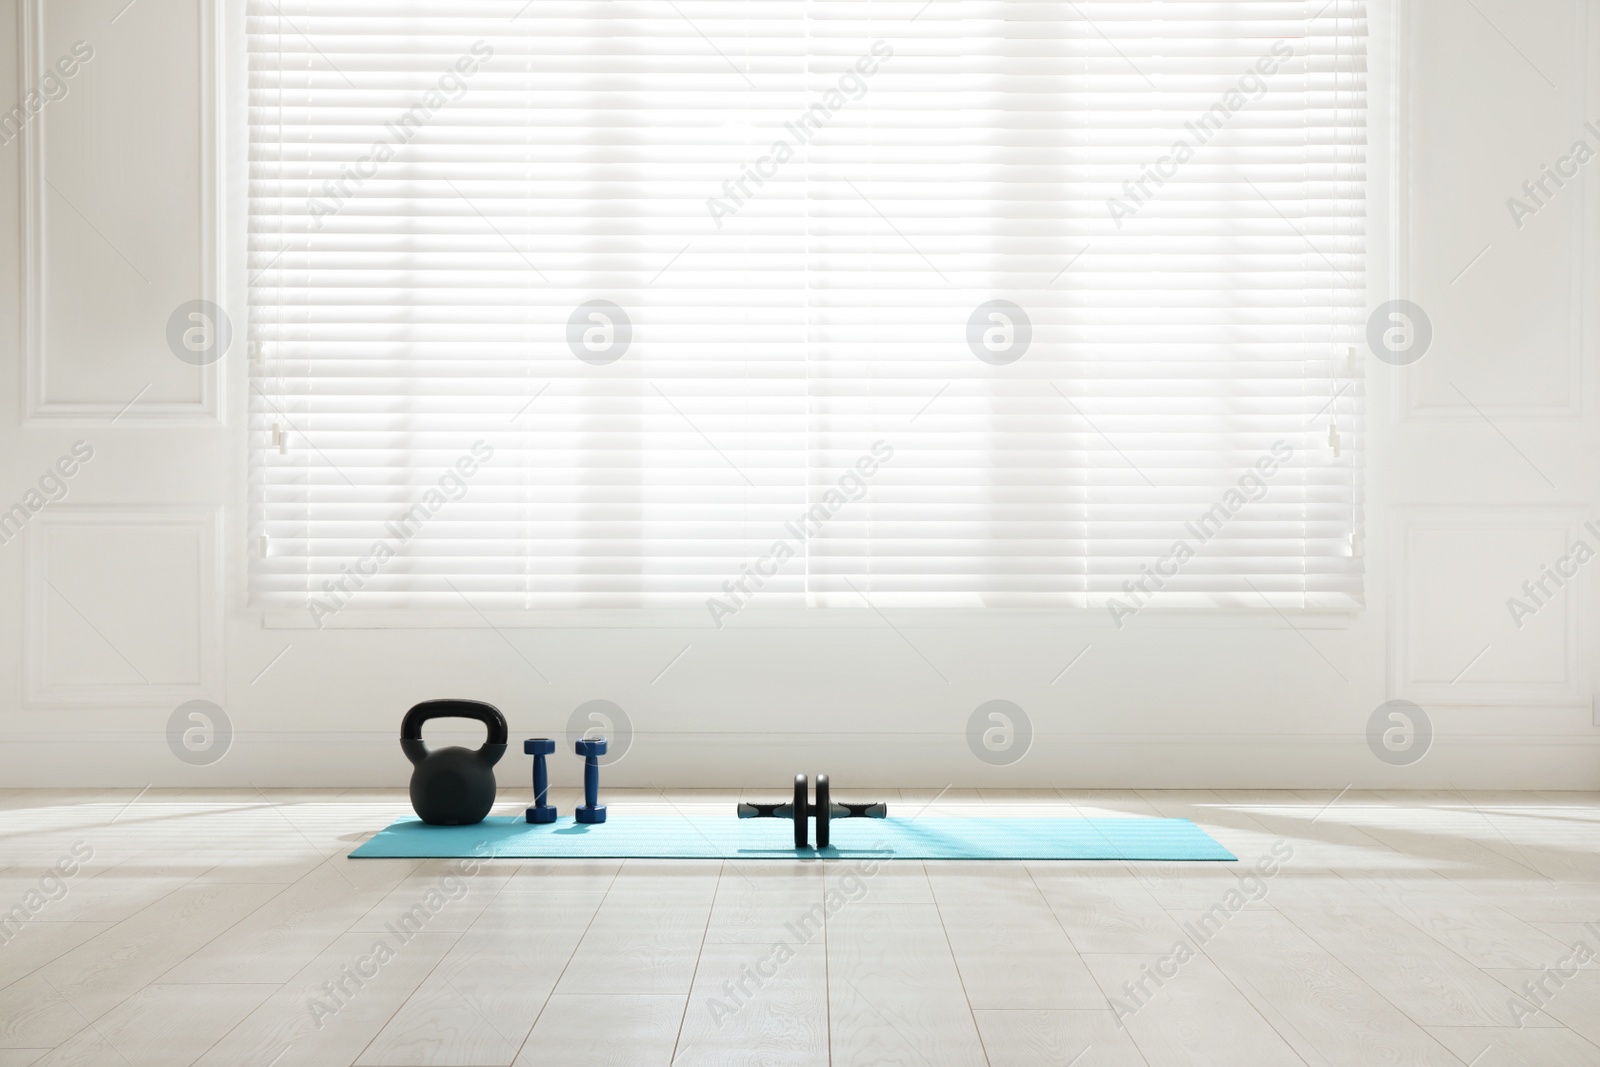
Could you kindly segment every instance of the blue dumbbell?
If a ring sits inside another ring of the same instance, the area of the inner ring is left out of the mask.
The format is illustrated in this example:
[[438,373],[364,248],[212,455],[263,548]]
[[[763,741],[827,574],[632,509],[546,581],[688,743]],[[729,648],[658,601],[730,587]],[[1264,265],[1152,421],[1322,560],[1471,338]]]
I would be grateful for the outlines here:
[[584,776],[585,804],[575,808],[575,820],[580,823],[597,824],[606,822],[606,806],[598,804],[599,772],[598,757],[607,752],[607,741],[603,738],[586,738],[575,742],[575,753],[585,758]]
[[524,752],[534,757],[532,776],[534,806],[526,809],[526,821],[531,824],[553,823],[557,818],[557,808],[548,803],[548,775],[546,757],[555,752],[555,741],[547,738],[525,739]]

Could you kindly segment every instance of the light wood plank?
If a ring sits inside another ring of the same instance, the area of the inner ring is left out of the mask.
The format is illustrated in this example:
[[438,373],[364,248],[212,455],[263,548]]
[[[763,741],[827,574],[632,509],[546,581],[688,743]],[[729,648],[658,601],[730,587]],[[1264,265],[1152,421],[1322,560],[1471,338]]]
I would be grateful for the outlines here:
[[1538,967],[1565,954],[1565,947],[1553,938],[1503,910],[1459,889],[1446,879],[1439,877],[1423,886],[1384,893],[1381,898],[1385,905],[1463,957],[1482,968]]
[[1542,877],[1538,865],[1504,841],[1492,825],[1475,812],[1436,808],[1409,813],[1402,823],[1391,813],[1382,822],[1372,821],[1360,827],[1365,834],[1398,853],[1426,859],[1428,868],[1458,877]]
[[112,928],[116,924],[108,922],[71,922],[33,921],[14,929],[11,939],[0,946],[0,965],[5,969],[0,975],[0,988],[11,985],[84,943]]
[[1246,809],[1252,820],[1273,838],[1263,849],[1258,845],[1239,855],[1246,863],[1253,861],[1281,840],[1293,852],[1284,865],[1288,870],[1300,872],[1371,868],[1388,869],[1402,867],[1427,868],[1428,861],[1409,857],[1376,840],[1360,828],[1345,821],[1342,801],[1330,809],[1325,804],[1275,807],[1252,806]]
[[1264,892],[1241,886],[1241,877],[1253,873],[1253,863],[1269,853],[1263,852],[1240,854],[1240,863],[1135,862],[1127,865],[1152,898],[1168,911],[1205,911],[1230,900],[1236,892],[1245,910],[1271,911],[1270,880],[1261,879],[1269,888]]
[[578,860],[564,861],[542,860],[526,860],[516,866],[505,886],[505,892],[551,892],[562,896],[597,891],[604,893],[614,881],[622,866],[621,860]]
[[974,1012],[990,1067],[1040,1067],[1044,1065],[1083,1067],[1146,1067],[1146,1061],[1127,1031],[1119,1027],[1112,1011],[1102,1008],[1095,1010],[978,1010]]
[[1279,1034],[1310,1063],[1318,1057],[1332,1065],[1360,1067],[1378,1063],[1400,1067],[1459,1067],[1455,1057],[1411,1020],[1280,914],[1240,912],[1204,946],[1207,956],[1278,1030]]
[[1562,884],[1554,882],[1530,883],[1524,879],[1478,880],[1456,882],[1476,896],[1523,921],[1537,926],[1550,923],[1600,923],[1600,884]]
[[0,1046],[17,1047],[61,1044],[255,909],[279,889],[270,885],[216,885],[184,886],[140,912],[61,955],[56,960],[0,992]]
[[[1600,1047],[1600,967],[1592,963],[1576,969],[1578,974],[1568,977],[1559,974],[1559,970],[1571,971],[1575,964],[1569,959],[1570,949],[1551,959],[1545,969],[1495,969],[1487,972],[1507,989],[1508,1011],[1514,1010],[1510,998],[1516,998],[1515,1004],[1527,1011],[1536,1011],[1538,1016],[1553,1019]],[[1529,1029],[1533,1028],[1531,1019],[1521,1011],[1517,1018],[1527,1020]]]
[[1064,930],[1060,927],[1026,866],[1019,864],[928,864],[929,881],[935,892],[939,914],[972,1008],[1103,1008],[1105,1000]]
[[1550,1067],[1600,1064],[1600,1048],[1566,1028],[1464,1027],[1438,1027],[1428,1029],[1437,1041],[1452,1051],[1463,1064],[1471,1064],[1475,1067]]
[[[764,862],[731,862],[724,864],[705,937],[707,944],[755,944],[770,945],[778,941],[795,939],[788,929],[824,901],[825,881],[822,863]],[[867,894],[871,888],[862,880],[860,894]],[[849,881],[853,891],[858,881]]]
[[1076,949],[1082,953],[1167,953],[1183,936],[1177,925],[1135,876],[1121,864],[1089,865],[1029,864],[1029,869],[1049,906]]
[[657,900],[671,900],[679,904],[709,907],[716,894],[723,863],[687,860],[626,860],[609,888],[608,899],[635,897]]
[[1317,943],[1413,1019],[1424,1026],[1492,1026],[1508,1024],[1506,995],[1499,982],[1407,921],[1378,904],[1331,902],[1307,906],[1285,906],[1280,900],[1279,910]]
[[930,1066],[982,1063],[981,1041],[936,908],[932,905],[861,903],[842,908],[827,920],[832,1059],[836,1066],[911,1062],[922,1057]]
[[1152,958],[1142,955],[1088,955],[1085,961],[1150,1067],[1304,1067],[1304,1062],[1241,992],[1204,956],[1194,957],[1160,987],[1145,983],[1151,994],[1136,1001],[1125,986],[1137,982]]
[[697,960],[710,915],[711,900],[696,893],[690,897],[653,900],[646,894],[606,896],[558,984],[557,992],[565,994],[673,994],[682,997],[689,993]]
[[215,985],[157,985],[147,986],[39,1061],[39,1067],[164,1067],[192,1063],[275,992],[276,985],[219,984]]
[[[153,862],[149,856],[110,864],[106,850],[99,849],[91,859],[79,866],[77,875],[66,880],[65,895],[44,905],[37,914],[40,919],[53,921],[118,922],[133,916],[177,889],[194,881],[207,869],[208,864],[194,862],[192,858],[181,862]],[[56,861],[66,858],[67,852],[52,855],[48,863],[20,865],[0,881],[1,901],[20,901],[26,892],[37,889],[41,879]]]
[[820,938],[810,943],[775,943],[767,946],[742,944],[708,944],[701,955],[674,1060],[675,1067],[715,1067],[735,1063],[763,1064],[767,1067],[826,1067],[829,1061],[828,1036],[827,954],[824,941]]
[[[931,904],[934,899],[923,861],[873,857],[846,861],[828,861],[823,865],[827,892],[851,896],[855,881],[865,881],[868,886],[867,892],[874,903]],[[864,867],[872,872],[869,877],[863,873]]]
[[[403,944],[387,941],[392,956],[380,964],[375,948],[379,938],[370,934],[351,934],[340,937],[202,1056],[192,1067],[324,1067],[352,1064],[461,935],[421,933]],[[329,992],[330,983],[342,991],[337,998]],[[359,970],[370,971],[372,977],[361,977]]]
[[463,869],[462,860],[425,860],[400,880],[349,927],[354,932],[380,931],[405,919],[412,923],[422,922],[432,931],[463,931],[472,927],[482,912],[504,889],[513,876],[517,866],[487,860]]
[[164,974],[160,981],[179,984],[234,982],[282,984],[290,979],[383,898],[387,889],[404,874],[405,867],[362,868],[360,883],[353,882],[347,864],[338,860],[319,864],[293,885],[283,888],[267,882],[278,891],[256,911]]
[[567,965],[599,905],[599,897],[584,895],[568,898],[545,896],[535,903],[516,897],[496,901],[460,939],[363,1052],[357,1063],[385,1067],[456,1064],[469,1065],[512,1064],[541,1009]]
[[553,1064],[581,1064],[585,1067],[669,1067],[685,1009],[686,995],[559,995],[550,997],[515,1063],[517,1067],[548,1067]]
[[923,866],[936,901],[943,906],[970,906],[1009,910],[1020,908],[1043,908],[1048,907],[1026,864],[1014,862],[964,861],[924,861]]

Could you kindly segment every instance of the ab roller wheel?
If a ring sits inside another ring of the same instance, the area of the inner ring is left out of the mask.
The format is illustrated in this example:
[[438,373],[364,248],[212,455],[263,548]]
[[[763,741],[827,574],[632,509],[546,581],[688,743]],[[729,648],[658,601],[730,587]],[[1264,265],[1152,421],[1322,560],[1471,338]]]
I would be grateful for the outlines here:
[[807,779],[804,774],[795,776],[793,798],[791,809],[794,828],[794,847],[799,849],[808,847],[808,831],[807,822],[808,814]]
[[[818,774],[816,781],[816,847],[820,849],[829,847],[829,829],[831,812],[829,780],[826,774]],[[797,842],[796,847],[805,847],[803,843]],[[798,827],[803,831],[803,823]]]

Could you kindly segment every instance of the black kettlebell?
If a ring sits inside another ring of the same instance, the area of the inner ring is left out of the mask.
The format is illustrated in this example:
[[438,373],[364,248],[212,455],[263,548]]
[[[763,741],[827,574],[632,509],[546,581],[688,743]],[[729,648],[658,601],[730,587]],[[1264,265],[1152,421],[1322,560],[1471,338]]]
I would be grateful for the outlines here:
[[[502,713],[490,704],[471,700],[439,699],[417,704],[408,711],[402,723],[401,748],[414,767],[410,783],[410,797],[415,811],[424,823],[439,825],[470,825],[482,822],[495,801],[496,784],[492,768],[505,755],[509,728]],[[444,717],[473,719],[484,723],[488,731],[485,743],[477,750],[451,746],[430,752],[421,738],[422,725],[430,720]]]

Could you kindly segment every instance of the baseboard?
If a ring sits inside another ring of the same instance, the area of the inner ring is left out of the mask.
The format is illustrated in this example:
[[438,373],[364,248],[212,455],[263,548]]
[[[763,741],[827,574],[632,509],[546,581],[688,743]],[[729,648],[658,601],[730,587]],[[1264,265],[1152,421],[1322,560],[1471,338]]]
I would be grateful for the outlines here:
[[[1345,736],[1112,735],[1038,736],[1024,757],[1008,766],[993,766],[976,759],[961,736],[870,734],[826,737],[640,733],[622,759],[604,768],[602,782],[619,787],[721,788],[767,786],[780,791],[795,773],[828,773],[840,789],[855,785],[906,788],[1014,788],[1543,789],[1600,790],[1600,740],[1585,737],[1482,734],[1437,738],[1424,758],[1406,767],[1389,766],[1376,758],[1362,739]],[[210,766],[191,766],[176,759],[163,739],[141,734],[78,737],[44,734],[9,735],[0,746],[0,781],[11,787],[373,787],[405,785],[410,769],[393,738],[353,732],[322,735],[240,733],[225,756]],[[502,790],[529,788],[530,764],[515,744],[495,771]],[[557,756],[550,765],[553,785],[578,785],[582,768],[577,759]]]

